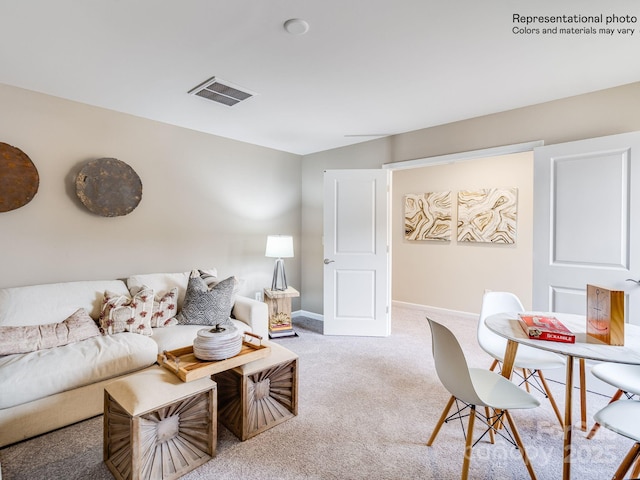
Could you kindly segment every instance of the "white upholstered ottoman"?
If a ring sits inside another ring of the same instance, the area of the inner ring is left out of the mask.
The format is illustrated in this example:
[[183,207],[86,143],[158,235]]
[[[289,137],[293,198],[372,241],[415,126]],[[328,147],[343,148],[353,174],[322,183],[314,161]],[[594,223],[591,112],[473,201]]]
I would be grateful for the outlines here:
[[104,444],[103,459],[116,479],[175,479],[208,461],[215,455],[217,436],[217,395],[215,382],[208,377],[184,383],[174,374],[159,366],[154,366],[134,375],[112,382],[105,387],[104,402]]
[[218,419],[242,441],[246,440],[291,418],[298,414],[298,355],[272,341],[268,343],[271,348],[269,356],[214,375],[214,379],[218,387]]

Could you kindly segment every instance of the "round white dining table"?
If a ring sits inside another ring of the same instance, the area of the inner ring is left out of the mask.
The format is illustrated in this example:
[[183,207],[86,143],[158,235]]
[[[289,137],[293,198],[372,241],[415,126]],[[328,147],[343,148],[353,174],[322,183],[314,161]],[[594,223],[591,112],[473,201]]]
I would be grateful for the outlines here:
[[587,341],[586,326],[586,316],[580,315],[551,312],[525,312],[532,314],[554,316],[559,320],[575,334],[575,343],[569,343],[532,339],[525,334],[518,320],[518,313],[512,312],[506,312],[487,317],[485,323],[489,330],[508,340],[501,374],[507,378],[511,378],[514,360],[517,352],[518,345],[523,344],[562,355],[566,356],[566,374],[563,452],[563,480],[569,480],[571,468],[572,407],[573,375],[574,359],[588,359],[596,361],[640,365],[640,326],[625,323],[624,333],[625,337],[624,346],[614,346],[591,340]]

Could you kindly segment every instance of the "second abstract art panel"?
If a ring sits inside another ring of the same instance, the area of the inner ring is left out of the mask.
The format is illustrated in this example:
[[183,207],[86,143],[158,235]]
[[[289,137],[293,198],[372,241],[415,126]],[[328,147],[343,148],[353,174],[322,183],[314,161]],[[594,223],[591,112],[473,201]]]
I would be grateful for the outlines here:
[[458,242],[485,242],[507,244],[514,244],[516,236],[517,200],[517,188],[488,188],[487,189],[467,190],[458,192],[458,227],[457,238]]

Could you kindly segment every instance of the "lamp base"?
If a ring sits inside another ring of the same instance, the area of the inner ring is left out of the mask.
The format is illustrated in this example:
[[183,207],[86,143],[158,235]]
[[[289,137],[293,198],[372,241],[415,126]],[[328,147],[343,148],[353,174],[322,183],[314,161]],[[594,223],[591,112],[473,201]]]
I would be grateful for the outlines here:
[[271,289],[281,291],[286,290],[288,286],[287,284],[285,271],[284,266],[284,262],[282,258],[278,258],[275,262],[272,282]]

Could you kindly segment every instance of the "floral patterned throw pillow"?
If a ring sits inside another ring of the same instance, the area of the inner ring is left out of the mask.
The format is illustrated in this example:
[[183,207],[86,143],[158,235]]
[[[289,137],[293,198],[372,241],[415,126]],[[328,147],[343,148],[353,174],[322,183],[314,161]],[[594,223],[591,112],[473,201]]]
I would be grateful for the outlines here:
[[99,320],[101,331],[106,335],[124,332],[129,332],[147,335],[152,335],[151,322],[154,298],[154,293],[152,289],[142,288],[132,297],[111,292],[105,291]]
[[[170,326],[179,324],[176,317],[178,310],[177,305],[179,292],[176,286],[163,293],[155,292],[153,303],[153,307],[150,322],[151,328],[157,328]],[[142,290],[154,290],[144,284],[141,286],[134,286],[129,289],[131,296],[134,296]]]

